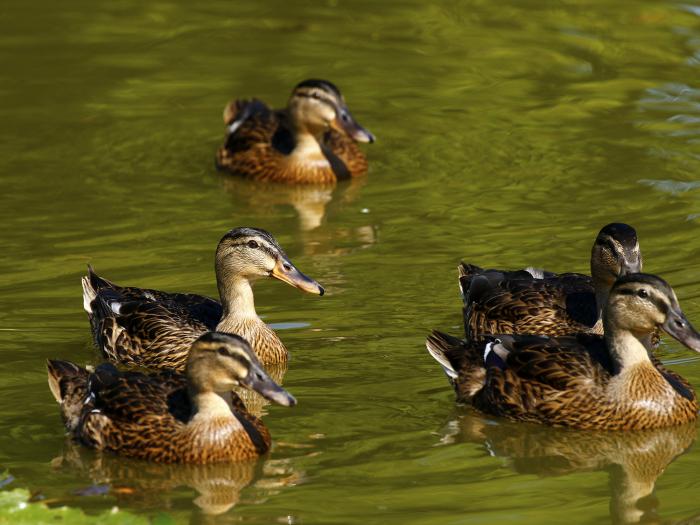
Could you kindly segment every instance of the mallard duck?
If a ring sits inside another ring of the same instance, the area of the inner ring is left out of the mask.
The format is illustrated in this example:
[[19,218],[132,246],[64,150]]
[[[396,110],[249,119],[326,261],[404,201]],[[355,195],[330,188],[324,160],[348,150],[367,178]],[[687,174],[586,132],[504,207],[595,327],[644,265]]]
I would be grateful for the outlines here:
[[205,463],[249,459],[267,453],[271,443],[269,432],[262,422],[247,412],[244,405],[231,389],[239,385],[254,390],[269,399],[285,406],[292,406],[297,403],[290,394],[269,378],[247,342],[238,336],[209,331],[195,341],[189,353],[185,375],[163,371],[148,375],[136,372],[121,372],[109,363],[98,366],[93,373],[68,361],[48,360],[48,379],[50,390],[59,404],[66,427],[71,435],[86,446],[127,456],[159,462]]
[[700,351],[700,336],[686,318],[671,287],[658,276],[636,273],[620,277],[612,288],[603,314],[604,336],[584,334],[552,338],[526,335],[497,335],[489,342],[462,341],[435,331],[427,340],[428,351],[442,366],[456,389],[458,400],[468,402],[481,411],[513,420],[534,422],[582,429],[639,430],[682,424],[696,419],[698,407],[695,393],[685,380],[651,361],[644,340],[657,326],[693,350]]
[[477,340],[488,334],[505,334],[516,333],[555,336],[582,333],[602,333],[601,313],[610,289],[618,276],[642,271],[642,259],[636,232],[631,226],[620,223],[612,223],[601,229],[593,245],[591,255],[591,277],[574,273],[557,274],[543,270],[529,269],[517,271],[486,270],[463,262],[459,268],[459,282],[464,304],[464,324],[467,339]]
[[227,130],[226,143],[218,150],[216,161],[219,169],[257,180],[296,183],[326,184],[365,174],[367,170],[367,160],[355,142],[374,142],[374,136],[354,120],[338,88],[329,81],[310,79],[299,83],[293,90],[286,108],[282,110],[272,110],[259,100],[235,100],[228,104],[224,111],[224,120]]
[[184,370],[190,346],[197,337],[210,330],[238,334],[250,342],[259,359],[265,364],[280,363],[287,360],[288,352],[276,333],[259,318],[255,309],[252,284],[261,277],[273,277],[309,293],[324,295],[324,289],[315,281],[301,273],[292,263],[272,235],[261,229],[241,227],[229,231],[218,243],[215,260],[216,275],[221,303],[207,297],[193,294],[171,293],[155,290],[119,286],[100,277],[89,267],[88,275],[82,278],[84,306],[92,325],[95,342],[106,358],[115,363],[150,368],[168,368],[180,371]]

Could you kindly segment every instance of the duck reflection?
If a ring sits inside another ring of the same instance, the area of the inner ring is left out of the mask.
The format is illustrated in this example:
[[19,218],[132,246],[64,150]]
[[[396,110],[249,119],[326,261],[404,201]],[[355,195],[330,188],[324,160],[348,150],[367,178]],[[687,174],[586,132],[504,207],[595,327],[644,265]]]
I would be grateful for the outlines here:
[[[116,498],[120,505],[145,509],[170,509],[178,506],[176,500],[182,493],[177,491],[178,487],[190,487],[196,491],[196,496],[192,500],[204,516],[218,516],[230,510],[240,502],[251,504],[261,503],[287,486],[295,485],[302,480],[302,474],[293,468],[290,459],[260,459],[249,461],[218,463],[206,465],[186,464],[159,464],[125,458],[87,449],[67,439],[62,456],[52,459],[51,466],[56,469],[69,469],[78,472],[94,485],[83,491],[89,495],[99,489],[99,493],[108,494]],[[250,485],[258,488],[251,497],[241,500],[241,491]]]
[[574,473],[604,470],[609,471],[611,494],[610,510],[612,522],[618,524],[660,523],[657,513],[658,502],[654,495],[655,482],[671,462],[690,448],[696,438],[697,430],[694,423],[679,426],[646,431],[627,432],[581,431],[551,428],[538,425],[504,422],[494,423],[474,414],[467,414],[450,421],[443,432],[442,443],[469,441],[483,443],[491,456],[508,458],[511,468],[519,473],[546,476],[556,476]]
[[293,185],[278,183],[255,182],[241,177],[221,176],[222,183],[225,190],[233,196],[236,202],[243,202],[256,211],[263,213],[279,206],[292,206],[298,214],[300,230],[304,232],[313,230],[321,226],[326,215],[329,204],[334,201],[340,204],[350,203],[357,199],[361,189],[365,183],[365,178],[355,178],[348,181],[336,184],[306,185]]

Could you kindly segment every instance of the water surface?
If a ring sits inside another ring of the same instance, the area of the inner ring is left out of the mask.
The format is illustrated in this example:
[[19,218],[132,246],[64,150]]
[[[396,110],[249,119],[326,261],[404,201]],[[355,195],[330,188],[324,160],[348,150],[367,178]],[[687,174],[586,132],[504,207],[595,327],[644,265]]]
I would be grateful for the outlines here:
[[[457,407],[441,371],[425,352],[423,341],[431,327],[459,333],[461,325],[455,266],[463,259],[489,267],[543,266],[551,270],[587,271],[590,246],[601,225],[625,221],[638,229],[647,270],[665,276],[674,286],[689,317],[700,325],[700,5],[694,2],[582,0],[430,3],[421,1],[237,2],[107,2],[31,3],[7,0],[0,9],[0,175],[3,187],[0,268],[0,385],[0,464],[17,478],[12,484],[93,513],[117,507],[149,517],[164,510],[178,522],[199,522],[218,515],[217,522],[405,524],[527,523],[676,522],[699,514],[700,450],[694,443],[696,427],[647,435],[599,436],[514,425]],[[65,442],[57,408],[46,386],[45,358],[95,362],[78,282],[88,262],[114,282],[215,295],[213,251],[223,232],[241,224],[272,230],[297,266],[327,287],[326,297],[305,296],[279,282],[260,282],[256,288],[258,311],[277,328],[293,357],[284,383],[300,402],[296,408],[271,407],[266,418],[276,445],[268,460],[237,466],[202,468],[157,467],[97,455]],[[368,178],[331,189],[259,186],[216,173],[212,158],[223,136],[222,109],[229,98],[254,96],[281,106],[295,82],[308,77],[328,78],[340,86],[355,117],[379,138],[367,149],[371,167]],[[700,360],[672,341],[661,348],[661,358],[696,385],[700,385]],[[84,488],[105,485],[93,495]]]

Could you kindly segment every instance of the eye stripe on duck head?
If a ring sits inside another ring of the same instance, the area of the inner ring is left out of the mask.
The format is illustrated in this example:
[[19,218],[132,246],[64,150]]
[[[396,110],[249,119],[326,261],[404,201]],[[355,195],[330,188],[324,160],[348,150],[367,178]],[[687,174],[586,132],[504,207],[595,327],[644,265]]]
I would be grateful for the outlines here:
[[623,276],[618,279],[614,285],[610,295],[639,296],[639,292],[643,290],[648,294],[644,299],[650,302],[660,311],[667,315],[669,309],[678,308],[678,302],[674,292],[670,285],[665,281],[659,277],[649,274],[634,273]]
[[293,92],[294,93],[301,91],[318,90],[331,94],[335,99],[343,99],[339,89],[334,84],[329,81],[318,79],[308,79],[299,83],[294,87]]
[[248,368],[252,364],[258,364],[258,361],[248,341],[238,335],[219,332],[206,332],[192,344],[201,350],[214,352],[224,357],[232,358]]
[[271,233],[263,229],[248,227],[239,227],[231,230],[223,236],[219,243],[221,246],[226,240],[230,246],[244,245],[253,240],[258,243],[258,248],[261,248],[272,257],[276,257],[277,252],[286,258],[285,252]]

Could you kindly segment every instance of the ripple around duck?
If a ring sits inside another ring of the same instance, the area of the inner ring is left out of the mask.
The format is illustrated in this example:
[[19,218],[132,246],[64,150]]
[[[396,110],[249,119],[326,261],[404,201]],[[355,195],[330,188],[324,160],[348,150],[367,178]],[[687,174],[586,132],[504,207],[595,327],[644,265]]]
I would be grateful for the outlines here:
[[[142,514],[165,508],[179,522],[199,521],[205,507],[222,510],[221,521],[331,523],[571,523],[632,522],[640,517],[620,503],[626,463],[582,461],[584,448],[635,447],[637,442],[594,442],[587,436],[513,426],[454,406],[452,392],[422,345],[430,328],[462,331],[455,268],[461,259],[485,266],[586,271],[592,238],[604,223],[623,220],[638,228],[646,269],[669,279],[690,319],[700,318],[700,239],[697,234],[700,113],[698,6],[687,3],[580,0],[555,4],[540,1],[372,2],[365,0],[319,3],[205,1],[186,7],[170,1],[60,4],[7,1],[0,19],[0,176],[3,181],[0,328],[1,367],[0,455],[16,484],[95,512],[119,506]],[[224,231],[241,224],[271,229],[297,266],[328,289],[324,298],[307,296],[279,282],[259,281],[255,288],[258,312],[277,329],[293,356],[284,383],[300,402],[294,409],[269,406],[265,417],[276,444],[270,459],[240,476],[221,474],[241,484],[207,492],[207,478],[215,485],[218,472],[184,474],[109,460],[64,444],[58,409],[46,386],[44,360],[50,356],[96,363],[78,285],[87,263],[115,282],[216,296],[213,250]],[[339,84],[355,117],[379,138],[367,150],[371,169],[368,178],[326,189],[260,186],[216,173],[212,157],[223,136],[221,109],[231,96],[254,96],[280,107],[295,81],[320,75]],[[695,514],[700,454],[692,444],[656,480],[653,495],[641,500],[645,519],[681,520]],[[669,339],[660,349],[661,357],[696,385],[700,383],[700,361]],[[73,493],[117,476],[129,477],[128,490],[91,498]],[[546,443],[550,457],[533,455]]]

